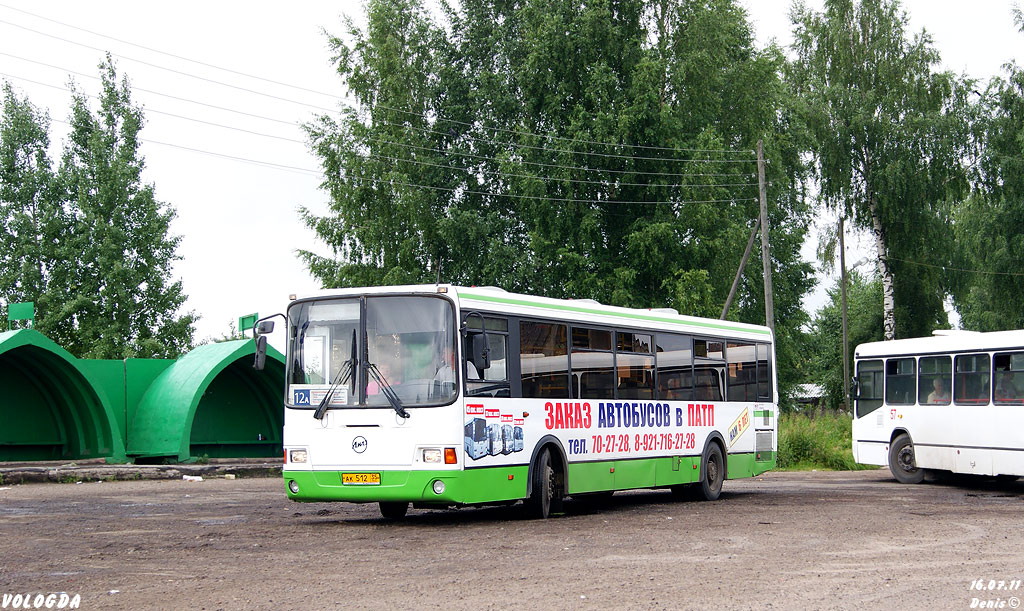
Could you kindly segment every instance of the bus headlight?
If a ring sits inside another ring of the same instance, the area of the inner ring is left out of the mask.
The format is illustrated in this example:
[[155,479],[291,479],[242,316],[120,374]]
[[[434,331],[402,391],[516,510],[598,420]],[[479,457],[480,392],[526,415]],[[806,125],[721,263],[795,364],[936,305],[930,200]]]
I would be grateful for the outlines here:
[[308,460],[308,455],[306,450],[290,450],[289,462],[294,463],[306,463]]
[[288,487],[290,491],[294,494],[298,494],[299,490],[299,486],[295,480],[290,480],[288,484]]
[[440,480],[435,480],[432,485],[432,490],[433,488],[434,493],[439,495],[444,493],[446,487],[444,482]]
[[424,463],[442,463],[442,454],[440,449],[434,448],[422,449],[422,459]]

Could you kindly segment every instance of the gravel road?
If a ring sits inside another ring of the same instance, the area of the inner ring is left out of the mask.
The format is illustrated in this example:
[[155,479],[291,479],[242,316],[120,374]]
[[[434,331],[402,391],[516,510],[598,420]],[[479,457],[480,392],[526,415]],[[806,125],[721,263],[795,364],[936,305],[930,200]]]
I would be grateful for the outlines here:
[[[973,599],[999,601],[1009,610],[1024,594],[1024,482],[996,483],[989,480],[960,480],[909,486],[896,484],[886,470],[852,472],[769,473],[753,479],[726,482],[721,500],[712,503],[676,501],[666,490],[619,493],[603,504],[569,500],[565,515],[544,521],[522,520],[518,507],[412,510],[404,522],[384,522],[374,505],[292,503],[285,498],[283,482],[278,478],[189,481],[130,481],[0,486],[0,595],[66,593],[81,596],[81,609],[316,609],[329,607],[381,609],[609,609],[888,608],[969,609]],[[1005,581],[1006,590],[972,590],[975,579]]]

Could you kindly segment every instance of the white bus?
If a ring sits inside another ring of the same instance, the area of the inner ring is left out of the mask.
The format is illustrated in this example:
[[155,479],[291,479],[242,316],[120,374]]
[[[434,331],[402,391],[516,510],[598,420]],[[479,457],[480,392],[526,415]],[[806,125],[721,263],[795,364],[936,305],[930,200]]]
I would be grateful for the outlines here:
[[853,456],[861,464],[888,465],[894,477],[902,483],[919,483],[928,469],[968,474],[1014,476],[1024,475],[1024,359],[1024,331],[982,333],[953,331],[930,337],[861,344],[855,351],[855,415],[852,426]]
[[410,502],[419,507],[444,507],[525,501],[530,513],[541,518],[559,510],[565,496],[639,488],[693,489],[706,499],[718,498],[724,479],[754,476],[775,466],[777,441],[777,398],[773,336],[767,327],[677,315],[674,311],[609,307],[590,300],[560,300],[508,293],[500,289],[428,285],[333,290],[292,301],[287,311],[287,369],[284,476],[289,498],[298,501],[378,502],[385,517],[404,516]]

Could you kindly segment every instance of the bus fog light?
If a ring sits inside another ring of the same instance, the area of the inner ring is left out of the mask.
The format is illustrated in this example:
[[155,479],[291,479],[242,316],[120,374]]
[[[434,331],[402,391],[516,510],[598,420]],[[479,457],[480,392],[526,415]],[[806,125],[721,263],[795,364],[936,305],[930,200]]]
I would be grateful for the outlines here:
[[290,450],[290,463],[306,463],[308,460],[308,455],[306,450]]
[[299,486],[295,480],[290,480],[288,484],[288,487],[290,491],[294,494],[298,494],[299,490]]
[[440,480],[435,480],[432,485],[432,490],[433,488],[434,493],[439,495],[444,493],[446,487],[444,482]]
[[423,449],[422,454],[422,459],[424,463],[442,463],[442,454],[440,449],[434,448],[430,448],[428,449]]

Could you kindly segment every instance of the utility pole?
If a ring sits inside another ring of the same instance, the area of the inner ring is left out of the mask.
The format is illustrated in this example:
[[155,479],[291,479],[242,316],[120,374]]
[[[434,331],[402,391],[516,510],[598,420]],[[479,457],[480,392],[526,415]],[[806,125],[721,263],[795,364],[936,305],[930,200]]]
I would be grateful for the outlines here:
[[847,302],[847,272],[845,263],[844,226],[844,217],[841,215],[839,219],[839,241],[841,272],[841,298],[842,320],[842,348],[843,370],[843,381],[845,409],[851,411],[850,380],[849,363],[848,350],[848,325]]
[[757,144],[757,161],[759,190],[761,235],[765,301],[766,325],[774,332],[774,316],[773,297],[769,240],[769,227],[767,213],[767,203],[763,148],[763,141],[759,140]]
[[721,320],[725,320],[729,309],[733,300],[744,269],[749,258],[758,230],[760,221],[756,218],[751,233],[738,269],[720,317]]

